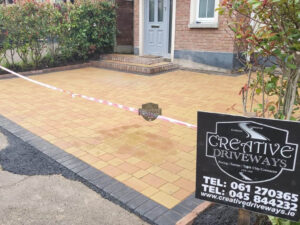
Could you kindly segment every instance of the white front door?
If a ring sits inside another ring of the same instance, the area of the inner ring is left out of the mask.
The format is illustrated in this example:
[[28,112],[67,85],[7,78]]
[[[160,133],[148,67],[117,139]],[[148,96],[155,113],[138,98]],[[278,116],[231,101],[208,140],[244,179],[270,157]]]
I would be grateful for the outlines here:
[[145,33],[144,40],[144,55],[151,55],[162,56],[166,57],[168,54],[169,29],[169,24],[170,0],[145,0],[145,20],[144,29]]

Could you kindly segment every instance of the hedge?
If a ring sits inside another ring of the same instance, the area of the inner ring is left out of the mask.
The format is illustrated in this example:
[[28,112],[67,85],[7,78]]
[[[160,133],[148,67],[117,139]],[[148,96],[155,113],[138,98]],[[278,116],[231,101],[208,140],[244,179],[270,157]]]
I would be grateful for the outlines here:
[[19,71],[24,70],[48,67],[80,61],[84,61],[97,56],[102,53],[111,51],[114,45],[116,29],[116,18],[115,5],[108,1],[94,1],[88,0],[82,1],[78,1],[74,4],[68,3],[56,4],[36,2],[31,0],[7,6],[4,5],[0,6],[0,63]]

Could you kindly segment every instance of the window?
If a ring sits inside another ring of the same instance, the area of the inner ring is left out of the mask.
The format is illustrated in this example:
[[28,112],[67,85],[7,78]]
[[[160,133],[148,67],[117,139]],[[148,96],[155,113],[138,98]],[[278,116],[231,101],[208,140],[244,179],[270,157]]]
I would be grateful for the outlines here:
[[214,10],[218,7],[219,1],[220,0],[191,0],[190,21],[189,27],[192,28],[218,28],[218,14],[219,13]]
[[198,7],[198,16],[197,20],[207,20],[212,19],[214,18],[215,10],[215,0],[199,0]]

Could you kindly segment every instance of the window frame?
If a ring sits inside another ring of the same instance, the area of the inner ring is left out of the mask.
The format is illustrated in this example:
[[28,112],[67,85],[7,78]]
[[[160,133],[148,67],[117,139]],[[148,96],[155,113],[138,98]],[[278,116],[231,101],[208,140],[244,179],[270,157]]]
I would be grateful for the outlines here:
[[[219,0],[215,0],[214,11],[214,17],[209,18],[205,18],[199,17],[200,5],[200,1],[202,0],[197,0],[196,16],[196,22],[205,22],[207,23],[212,22],[216,22],[218,21],[217,14],[219,14],[215,11],[218,6],[219,2]],[[208,1],[210,0],[206,0]]]
[[[217,12],[215,10],[214,13],[214,17],[210,18],[200,18],[199,16],[200,4],[200,0],[191,0],[190,9],[190,19],[189,28],[218,28],[219,25],[218,24],[219,16]],[[215,6],[214,10],[219,7],[219,0],[215,0]]]

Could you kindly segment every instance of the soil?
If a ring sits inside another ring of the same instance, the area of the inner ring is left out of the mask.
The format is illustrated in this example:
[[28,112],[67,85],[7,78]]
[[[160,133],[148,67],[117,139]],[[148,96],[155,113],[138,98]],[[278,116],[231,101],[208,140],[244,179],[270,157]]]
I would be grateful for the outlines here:
[[[223,205],[215,204],[197,217],[194,222],[193,225],[237,225],[238,215],[238,209],[236,208],[231,207]],[[251,213],[250,225],[272,225],[266,216],[254,213]]]
[[[52,64],[50,64],[46,62],[41,62],[41,64],[37,67],[35,68],[32,66],[21,67],[19,64],[16,64],[15,67],[11,67],[7,68],[10,69],[14,71],[15,72],[27,72],[45,69],[54,68],[58,67],[75,65],[79,64],[86,63],[92,60],[98,60],[100,59],[100,55],[95,55],[86,60],[75,59],[71,61],[63,61],[59,59],[54,63]],[[0,76],[3,75],[7,74],[7,72],[5,71],[0,70]]]

